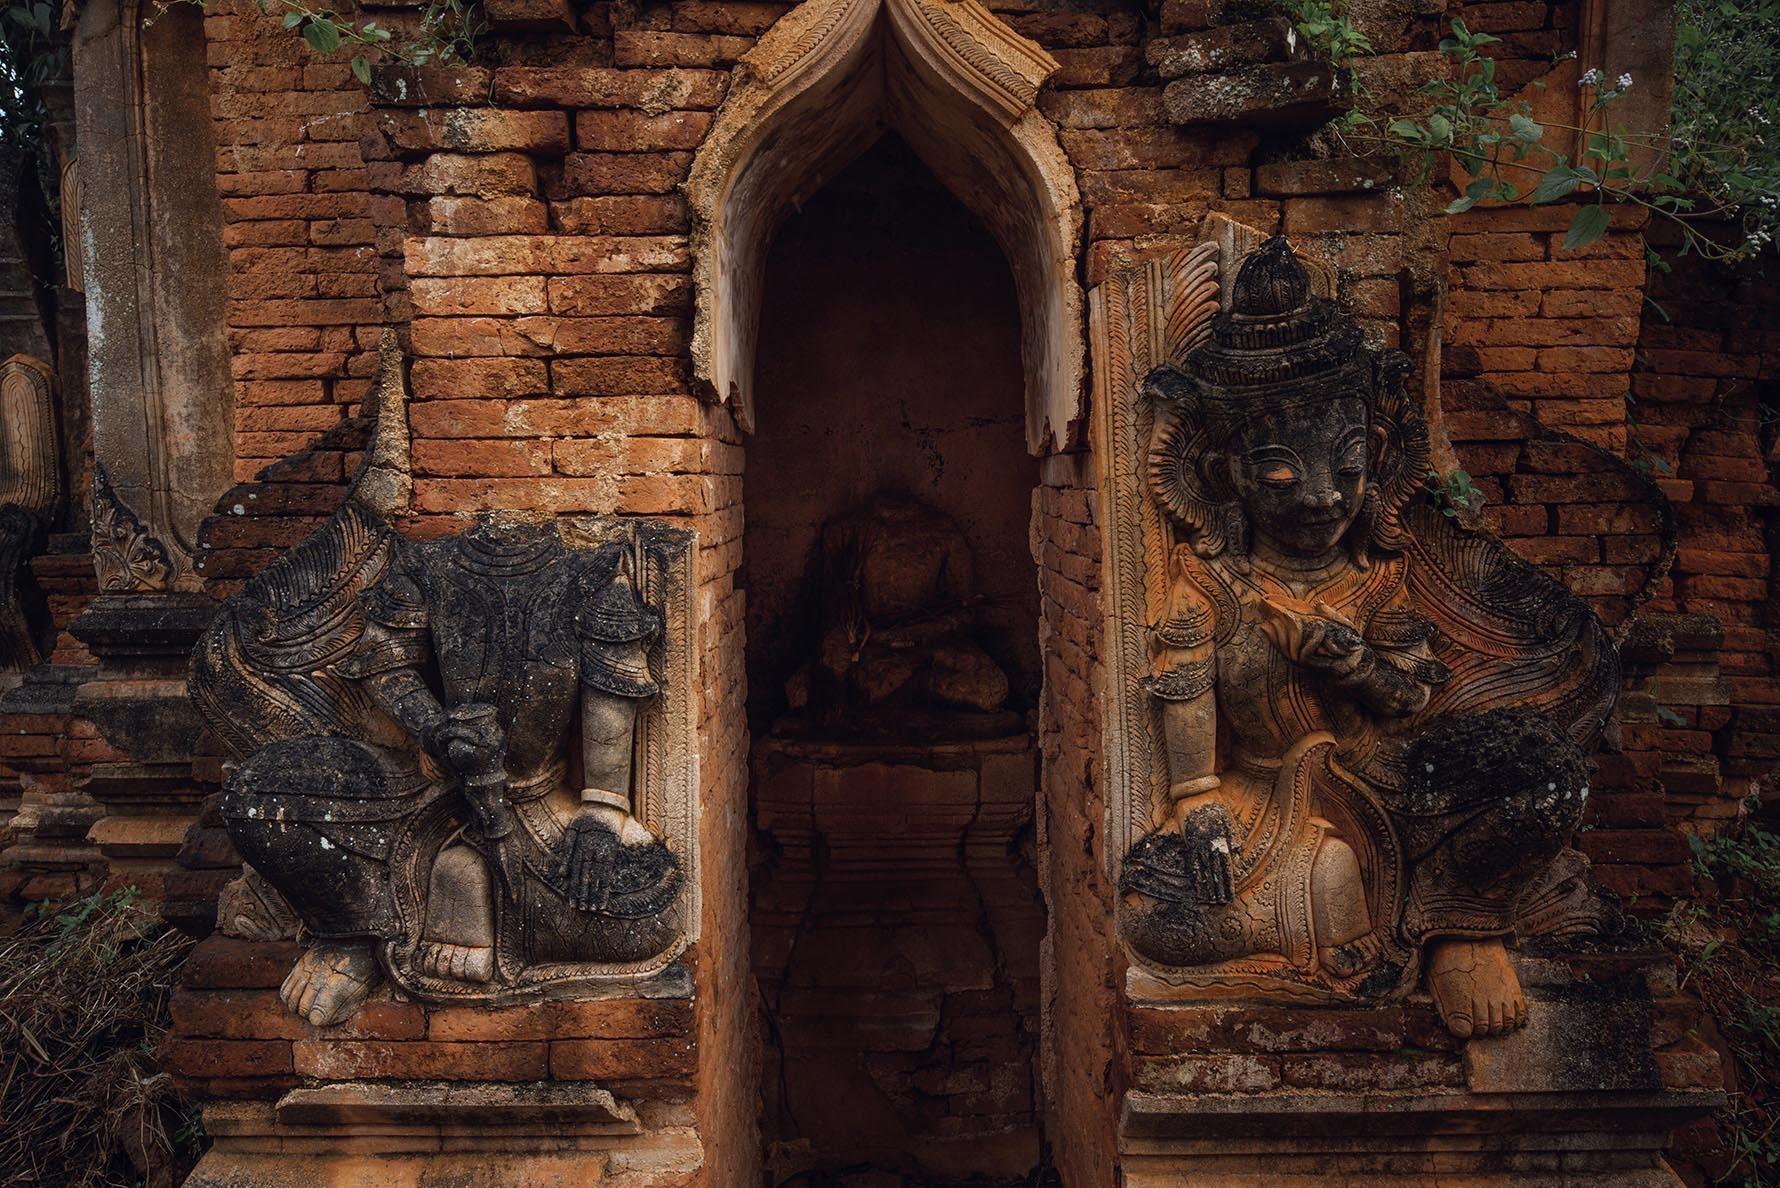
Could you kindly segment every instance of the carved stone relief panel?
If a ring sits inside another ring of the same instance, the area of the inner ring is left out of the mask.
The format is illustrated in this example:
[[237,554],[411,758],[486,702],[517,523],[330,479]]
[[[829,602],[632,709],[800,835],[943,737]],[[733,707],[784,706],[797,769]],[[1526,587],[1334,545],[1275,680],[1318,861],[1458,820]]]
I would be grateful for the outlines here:
[[299,921],[312,944],[283,988],[287,1006],[318,1025],[348,1017],[384,980],[423,1000],[488,1002],[585,990],[661,972],[690,940],[697,921],[690,533],[638,520],[591,518],[536,522],[494,515],[442,540],[411,544],[356,495],[320,531],[279,559],[225,606],[194,652],[190,692],[212,728],[240,760],[225,784],[224,821],[253,874],[224,898],[222,927],[243,936],[278,936]]
[[80,6],[73,37],[79,155],[62,182],[80,222],[68,260],[80,262],[87,310],[92,450],[108,475],[106,498],[126,510],[168,560],[173,589],[195,589],[190,562],[198,525],[233,481],[233,379],[224,333],[227,273],[209,115],[208,69],[204,59],[203,13],[184,7],[159,12],[130,0],[99,0]]
[[1601,928],[1612,914],[1589,891],[1585,859],[1567,847],[1588,793],[1585,750],[1597,740],[1619,688],[1618,657],[1602,625],[1579,599],[1484,532],[1462,528],[1426,498],[1430,443],[1421,412],[1407,394],[1408,359],[1364,345],[1357,325],[1329,296],[1328,273],[1305,264],[1282,237],[1268,240],[1215,216],[1201,245],[1110,281],[1091,297],[1112,604],[1109,859],[1118,863],[1120,929],[1135,961],[1133,993],[1164,998],[1235,994],[1301,1001],[1381,1000],[1425,982],[1455,1034],[1495,1034],[1519,1026],[1527,1010],[1504,946],[1527,934]]

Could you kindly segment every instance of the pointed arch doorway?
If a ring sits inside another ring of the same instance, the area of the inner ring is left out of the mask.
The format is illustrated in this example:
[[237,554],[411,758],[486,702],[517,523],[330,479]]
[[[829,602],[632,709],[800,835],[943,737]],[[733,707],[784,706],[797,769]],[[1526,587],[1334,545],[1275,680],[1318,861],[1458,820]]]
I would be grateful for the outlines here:
[[[1044,1165],[1040,949],[1046,926],[1034,855],[1040,608],[1029,530],[1038,456],[1069,445],[1081,416],[1084,336],[1075,258],[1081,221],[1073,173],[1034,101],[1056,63],[971,0],[812,0],[782,19],[742,64],[687,186],[694,213],[695,374],[747,429],[741,586],[746,590],[753,844],[750,889],[753,964],[763,998],[762,1129],[770,1185],[1027,1185]],[[912,629],[915,678],[856,678],[824,710],[820,659],[835,629],[835,541],[848,540],[855,652],[905,627],[863,609],[881,588],[915,585],[969,605],[933,659],[932,632]],[[960,649],[1006,682],[959,716],[925,694]]]

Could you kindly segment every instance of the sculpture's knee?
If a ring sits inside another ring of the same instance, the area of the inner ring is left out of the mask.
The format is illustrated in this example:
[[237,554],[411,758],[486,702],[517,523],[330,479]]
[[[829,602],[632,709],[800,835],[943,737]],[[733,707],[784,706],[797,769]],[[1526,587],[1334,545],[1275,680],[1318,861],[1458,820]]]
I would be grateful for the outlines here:
[[304,738],[268,745],[241,764],[228,780],[221,808],[226,827],[241,857],[281,892],[312,933],[321,938],[388,937],[400,931],[391,896],[387,862],[389,829],[355,821],[355,807],[384,793],[387,777],[375,753],[358,743],[338,738]]
[[1311,883],[1311,905],[1316,942],[1320,947],[1346,944],[1370,932],[1372,927],[1359,860],[1353,849],[1339,838],[1325,837],[1318,849],[1312,866]]
[[442,851],[435,862],[431,875],[425,911],[424,938],[430,941],[460,946],[489,947],[494,943],[493,908],[493,887],[487,863],[479,853],[467,845],[455,845]]
[[1544,715],[1533,709],[1513,709],[1444,721],[1429,729],[1410,749],[1406,792],[1409,810],[1420,818],[1411,827],[1450,852],[1452,867],[1469,887],[1481,892],[1530,875],[1554,858],[1580,823],[1589,788],[1586,761],[1578,748]]

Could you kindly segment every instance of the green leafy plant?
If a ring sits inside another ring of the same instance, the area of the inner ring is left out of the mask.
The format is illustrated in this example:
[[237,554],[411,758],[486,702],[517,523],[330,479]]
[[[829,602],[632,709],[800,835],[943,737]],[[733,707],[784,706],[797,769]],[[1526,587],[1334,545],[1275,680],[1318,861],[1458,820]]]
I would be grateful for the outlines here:
[[1314,53],[1351,76],[1353,58],[1374,52],[1371,40],[1353,24],[1344,11],[1326,0],[1280,0],[1280,8],[1291,21],[1296,35],[1302,38]]
[[1717,1119],[1720,1145],[1712,1173],[1719,1188],[1758,1188],[1780,1182],[1780,955],[1773,942],[1780,929],[1780,837],[1762,820],[1760,801],[1752,797],[1745,805],[1745,815],[1732,830],[1708,840],[1689,834],[1692,868],[1701,882],[1701,895],[1673,906],[1661,931],[1666,943],[1678,954],[1683,971],[1682,984],[1699,997],[1711,1013],[1725,1048],[1736,1063],[1736,1091]]
[[316,52],[330,55],[345,45],[360,47],[350,60],[351,71],[362,84],[370,83],[372,58],[406,67],[467,65],[475,58],[477,38],[487,29],[479,7],[471,0],[433,0],[422,10],[416,34],[403,37],[373,21],[355,21],[333,9],[311,7],[299,0],[256,0],[261,12],[281,12],[284,29],[297,31]]
[[[1780,115],[1780,96],[1748,83],[1780,72],[1780,0],[1686,0],[1679,9],[1675,124],[1670,136],[1630,135],[1613,120],[1613,108],[1635,84],[1629,73],[1610,78],[1598,67],[1587,68],[1579,79],[1586,101],[1579,126],[1539,122],[1527,101],[1503,95],[1488,47],[1502,41],[1455,18],[1438,47],[1450,70],[1420,88],[1426,107],[1418,114],[1389,117],[1357,106],[1332,125],[1333,133],[1359,156],[1385,151],[1410,154],[1424,182],[1442,157],[1453,161],[1470,179],[1446,212],[1455,215],[1484,202],[1579,202],[1564,236],[1564,249],[1577,250],[1601,238],[1611,225],[1611,204],[1639,205],[1682,231],[1682,249],[1721,259],[1743,258],[1769,245],[1780,222],[1780,154],[1768,142],[1769,128]],[[1353,57],[1372,50],[1365,36],[1325,0],[1275,0],[1308,44],[1351,74]],[[1728,240],[1719,233],[1727,217],[1741,216],[1745,235]],[[1732,34],[1728,27],[1754,17],[1754,35]],[[1733,51],[1719,47],[1743,39]],[[1662,164],[1641,168],[1640,159]]]
[[1685,191],[1702,195],[1709,204],[1737,212],[1745,244],[1756,250],[1770,246],[1780,231],[1780,89],[1771,84],[1780,74],[1780,0],[1681,0],[1677,3],[1672,142],[1677,147],[1670,170]]
[[1482,493],[1474,484],[1468,472],[1462,469],[1455,469],[1444,476],[1430,469],[1426,478],[1424,489],[1430,502],[1445,516],[1455,519],[1480,511],[1485,501]]
[[[397,31],[372,20],[358,20],[350,11],[310,5],[302,0],[255,0],[260,12],[279,15],[284,29],[298,34],[317,54],[332,54],[344,47],[357,47],[348,65],[360,84],[370,85],[372,64],[389,64],[409,67],[470,65],[477,57],[479,40],[488,29],[479,0],[430,0],[422,9],[412,31]],[[172,3],[188,3],[203,7],[205,0],[161,0],[162,10]]]
[[55,6],[45,0],[16,0],[0,5],[0,150],[22,155],[41,142],[45,115],[39,91],[44,85],[68,77],[71,68],[68,44],[60,34]]

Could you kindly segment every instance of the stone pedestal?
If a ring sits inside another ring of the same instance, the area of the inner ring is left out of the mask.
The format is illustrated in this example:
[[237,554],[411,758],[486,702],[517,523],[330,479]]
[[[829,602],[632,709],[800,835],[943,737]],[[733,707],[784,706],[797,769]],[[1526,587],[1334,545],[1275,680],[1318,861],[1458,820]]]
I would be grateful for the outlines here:
[[591,1184],[635,1188],[684,1184],[702,1165],[702,1149],[686,1108],[671,1117],[647,1108],[648,1124],[636,1107],[589,1083],[511,1085],[499,1082],[433,1082],[328,1085],[292,1090],[275,1103],[221,1104],[207,1108],[203,1119],[215,1145],[186,1183],[191,1188],[310,1188],[319,1183],[398,1185],[447,1183],[472,1188],[552,1188]]
[[1127,1093],[1120,1125],[1125,1188],[1259,1188],[1283,1185],[1306,1188],[1436,1188],[1677,1188],[1682,1183],[1661,1161],[1669,1131],[1715,1104],[1699,1092],[1627,1091],[1480,1094],[1460,1090],[1390,1093],[1287,1090],[1244,1098],[1180,1097],[1144,1093]]
[[[1447,1034],[1425,997],[1374,1009],[1138,1001],[1131,1003],[1132,1075],[1120,1115],[1120,1163],[1127,1188],[1244,1188],[1283,1184],[1432,1188],[1459,1183],[1497,1188],[1675,1188],[1680,1182],[1661,1160],[1670,1131],[1721,1104],[1716,1057],[1686,1032],[1689,1002],[1678,995],[1668,961],[1653,953],[1598,953],[1515,957],[1531,1010],[1528,1026],[1503,1038],[1460,1041]],[[1147,978],[1133,988],[1154,992]]]
[[212,935],[193,950],[172,1001],[173,1035],[164,1048],[165,1063],[187,1094],[204,1101],[204,1123],[214,1143],[187,1183],[192,1188],[309,1188],[324,1184],[402,1186],[449,1184],[475,1188],[562,1188],[597,1183],[606,1188],[675,1188],[698,1181],[706,1151],[695,1128],[696,1042],[691,970],[694,954],[651,978],[612,986],[605,997],[539,1001],[503,1007],[425,1005],[384,996],[367,1003],[349,1023],[316,1029],[286,1011],[275,990],[302,949],[296,943],[254,943]]

